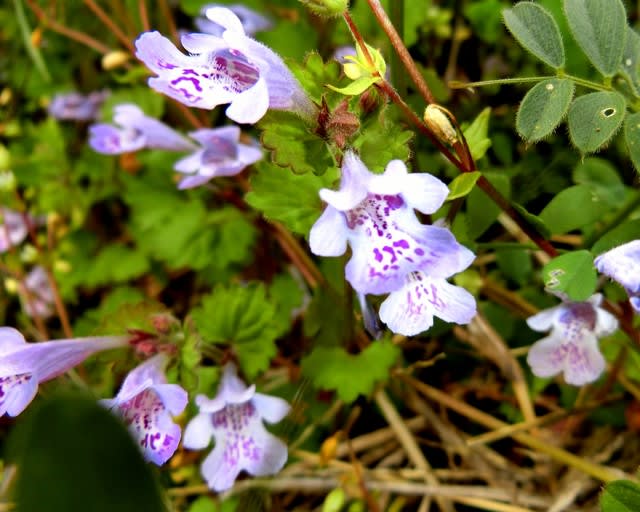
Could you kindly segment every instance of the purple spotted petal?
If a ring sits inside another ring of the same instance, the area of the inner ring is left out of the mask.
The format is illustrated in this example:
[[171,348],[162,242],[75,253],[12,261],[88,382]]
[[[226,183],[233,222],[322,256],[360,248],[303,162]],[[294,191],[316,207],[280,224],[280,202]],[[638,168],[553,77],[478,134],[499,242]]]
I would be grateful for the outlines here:
[[405,284],[402,288],[390,294],[382,304],[379,312],[380,318],[393,332],[408,336],[414,336],[430,328],[433,323],[433,317],[436,316],[446,321],[461,324],[468,324],[476,313],[476,303],[474,297],[463,288],[449,284],[443,279],[437,279],[431,278],[420,272],[416,272],[407,276]]
[[37,393],[38,385],[37,379],[30,373],[24,373],[15,375],[8,375],[0,378],[0,417],[6,413],[10,416],[14,417],[21,413],[31,402]]
[[15,212],[7,208],[0,207],[0,254],[7,251],[11,247],[19,245],[28,235],[28,227],[24,215],[18,212]]

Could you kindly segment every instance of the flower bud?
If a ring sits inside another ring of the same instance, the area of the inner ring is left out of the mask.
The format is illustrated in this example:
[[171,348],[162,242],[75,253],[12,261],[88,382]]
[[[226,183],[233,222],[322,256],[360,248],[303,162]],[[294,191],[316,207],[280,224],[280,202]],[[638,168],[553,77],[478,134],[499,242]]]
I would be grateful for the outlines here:
[[106,54],[102,57],[101,63],[103,70],[111,70],[120,67],[126,63],[130,58],[130,54],[126,52],[118,50],[119,51],[113,51]]
[[429,104],[425,110],[423,117],[424,121],[434,134],[442,141],[452,145],[459,140],[456,129],[451,121],[451,114],[444,108],[435,104]]
[[349,8],[349,0],[299,0],[304,4],[316,15],[330,17],[336,17],[341,15]]

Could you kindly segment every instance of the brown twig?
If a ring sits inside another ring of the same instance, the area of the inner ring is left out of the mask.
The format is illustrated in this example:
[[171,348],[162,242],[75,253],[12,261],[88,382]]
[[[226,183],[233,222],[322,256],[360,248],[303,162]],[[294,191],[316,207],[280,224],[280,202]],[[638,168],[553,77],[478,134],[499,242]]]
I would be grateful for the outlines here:
[[84,3],[116,37],[119,41],[133,53],[135,50],[131,40],[113,21],[105,12],[105,11],[92,0],[83,0]]
[[146,4],[146,0],[138,0],[138,7],[140,18],[141,23],[143,31],[149,31],[151,28]]

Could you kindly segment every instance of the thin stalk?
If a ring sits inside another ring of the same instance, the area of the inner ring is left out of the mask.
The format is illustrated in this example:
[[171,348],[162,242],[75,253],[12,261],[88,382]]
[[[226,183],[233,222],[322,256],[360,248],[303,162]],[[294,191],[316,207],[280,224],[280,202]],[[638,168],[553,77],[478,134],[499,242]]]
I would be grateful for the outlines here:
[[497,85],[517,84],[524,83],[539,82],[548,79],[555,78],[552,76],[536,76],[534,77],[526,77],[508,78],[496,79],[472,82],[462,82],[454,80],[448,82],[448,86],[453,89],[461,89],[486,86]]
[[587,88],[599,91],[610,91],[614,89],[611,85],[601,84],[585,79],[564,73],[565,72],[559,72],[558,75],[559,78],[564,78],[568,79],[572,81],[576,84]]
[[366,0],[378,22],[387,35],[393,47],[419,92],[427,104],[435,103],[435,99],[422,75],[417,67],[396,28],[386,13],[379,0]]
[[[403,68],[402,63],[397,53],[392,53],[390,57],[391,73],[391,80],[399,94],[404,97],[407,93],[407,86],[406,75]],[[395,27],[399,34],[404,35],[404,24],[405,0],[395,0],[390,3],[390,16],[393,26]]]
[[14,10],[16,14],[16,19],[18,23],[24,44],[31,59],[45,82],[50,82],[51,78],[43,58],[38,48],[36,48],[31,39],[31,31],[23,8],[22,0],[14,0]]
[[151,27],[149,19],[147,6],[146,4],[146,0],[138,0],[138,7],[140,19],[143,31],[150,31]]
[[179,43],[179,37],[177,28],[173,14],[169,5],[166,0],[159,0],[158,3],[162,17],[166,20],[172,39],[175,44]]
[[131,40],[114,22],[106,13],[105,11],[92,0],[83,0],[84,3],[116,37],[132,54],[136,51]]

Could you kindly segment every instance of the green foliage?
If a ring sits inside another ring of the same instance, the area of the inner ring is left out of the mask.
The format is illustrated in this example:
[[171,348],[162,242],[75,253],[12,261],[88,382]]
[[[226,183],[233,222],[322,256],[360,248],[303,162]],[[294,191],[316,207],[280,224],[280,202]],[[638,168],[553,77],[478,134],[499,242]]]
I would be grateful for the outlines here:
[[248,204],[262,213],[267,219],[280,222],[293,232],[308,235],[310,229],[322,212],[323,204],[319,196],[319,190],[324,187],[331,188],[338,176],[338,170],[334,167],[320,177],[313,174],[297,175],[292,175],[287,170],[267,162],[261,162],[256,166],[256,170],[251,179],[252,190],[245,197]]
[[[468,196],[467,203],[467,213],[468,235],[471,240],[474,240],[485,232],[497,218],[501,210],[487,196],[484,192],[475,187]],[[504,175],[493,173],[485,173],[485,177],[505,196],[510,196],[510,185],[509,178]]]
[[620,72],[628,81],[636,96],[640,95],[640,78],[638,75],[640,63],[640,36],[635,30],[630,27],[627,27],[627,34],[625,42],[625,47],[620,68]]
[[602,493],[600,499],[600,504],[602,512],[632,512],[636,511],[640,502],[640,486],[632,481],[624,480],[616,480],[607,484]]
[[637,172],[640,172],[640,111],[632,114],[627,115],[624,124],[624,137],[629,156]]
[[573,143],[582,153],[590,153],[596,151],[608,142],[621,125],[624,119],[626,111],[626,103],[624,97],[616,92],[607,92],[603,91],[587,94],[578,98],[571,104],[568,114],[569,133]]
[[219,344],[228,344],[234,351],[238,357],[240,365],[249,379],[254,379],[257,374],[266,369],[277,350],[275,343],[276,338],[283,334],[282,325],[276,318],[276,306],[267,296],[266,288],[263,283],[251,283],[246,286],[218,286],[211,294],[203,297],[201,306],[192,311],[193,320],[200,335],[206,343]]
[[594,196],[589,186],[585,185],[577,185],[563,190],[553,198],[540,214],[540,217],[543,221],[551,230],[553,234],[562,234],[588,225],[598,220],[606,210],[606,206]]
[[491,111],[490,107],[486,107],[481,112],[468,127],[464,129],[464,135],[470,148],[472,157],[476,161],[483,157],[491,145],[491,141],[488,136],[489,122]]
[[167,510],[160,496],[158,487],[152,476],[149,465],[145,463],[139,450],[124,425],[110,412],[92,399],[76,397],[59,397],[47,401],[20,422],[11,440],[13,458],[20,468],[15,494],[18,509],[25,512],[85,512],[88,507],[94,512],[139,512],[143,510],[152,510],[160,512]]
[[564,10],[573,36],[589,59],[599,72],[606,77],[611,77],[619,70],[625,45],[627,30],[627,25],[625,9],[621,0],[564,0]]
[[526,140],[530,142],[537,142],[552,133],[565,116],[572,100],[575,88],[573,82],[567,79],[554,79],[543,80],[527,92],[518,110],[516,121],[516,127],[519,134]]
[[304,375],[311,379],[315,386],[321,389],[335,390],[339,398],[348,403],[352,402],[360,395],[370,394],[374,389],[375,384],[386,380],[389,375],[389,370],[395,363],[399,355],[399,350],[397,346],[388,341],[381,340],[372,343],[357,355],[348,354],[343,348],[318,347],[302,360],[302,371]]
[[464,15],[468,18],[475,33],[483,40],[489,43],[496,43],[503,34],[500,12],[504,4],[501,0],[479,0],[465,4]]
[[565,60],[564,47],[558,26],[549,12],[541,6],[533,2],[523,1],[517,3],[513,8],[504,10],[503,15],[506,26],[522,46],[538,58],[553,68],[564,68]]
[[600,158],[590,157],[580,162],[573,172],[573,179],[575,183],[587,185],[592,191],[595,196],[609,206],[615,208],[619,206],[620,200],[625,195],[625,188],[614,166],[606,160]]
[[358,135],[353,142],[353,146],[360,151],[360,156],[367,167],[373,172],[382,172],[390,160],[397,159],[405,161],[409,158],[410,152],[409,144],[414,135],[412,131],[407,130],[391,116],[390,110],[385,110],[377,118],[373,116],[364,123]]
[[481,174],[478,170],[473,172],[460,174],[449,185],[449,194],[446,200],[451,200],[466,196],[472,191]]
[[585,301],[594,293],[597,280],[597,275],[593,263],[593,255],[588,251],[584,250],[580,250],[561,255],[555,258],[545,265],[542,271],[545,288],[555,293],[566,295],[567,298],[574,301]]
[[[330,95],[325,85],[338,83],[340,75],[340,65],[336,60],[332,59],[324,62],[322,58],[316,51],[308,53],[302,65],[295,62],[290,62],[289,67],[311,99],[318,104],[322,104],[322,99]],[[334,102],[329,102],[332,106]]]
[[603,235],[593,246],[591,250],[594,255],[598,255],[625,243],[638,239],[640,236],[640,219],[635,219],[623,223],[615,227]]

